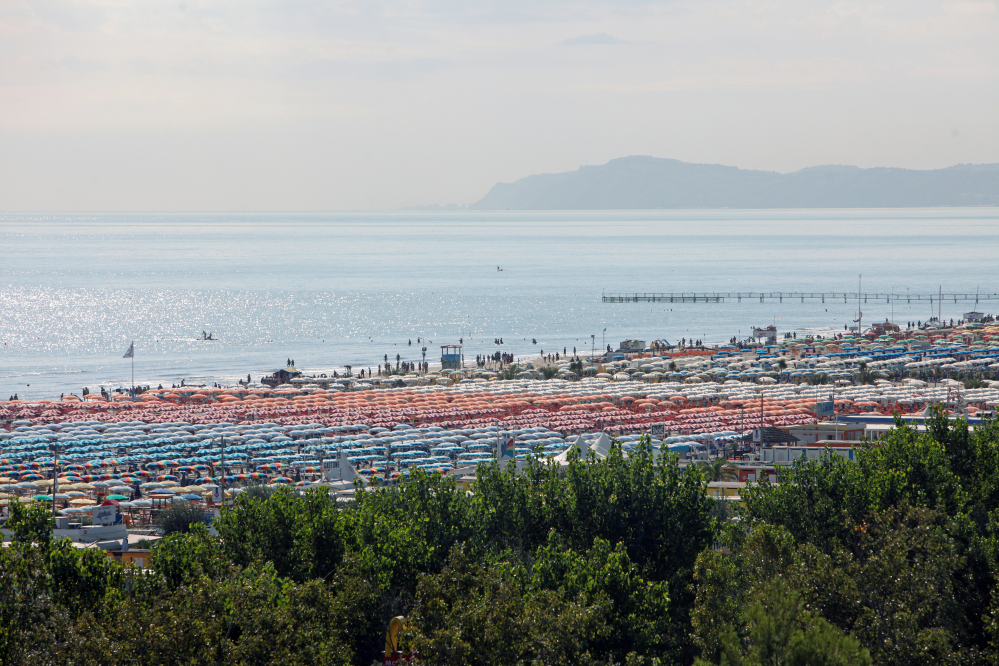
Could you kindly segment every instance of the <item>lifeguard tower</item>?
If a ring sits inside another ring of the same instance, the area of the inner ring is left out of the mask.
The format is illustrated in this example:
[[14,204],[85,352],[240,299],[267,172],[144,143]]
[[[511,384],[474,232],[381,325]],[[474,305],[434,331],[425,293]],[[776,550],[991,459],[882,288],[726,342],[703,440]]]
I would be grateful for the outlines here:
[[442,353],[441,359],[442,369],[447,369],[454,370],[463,368],[462,347],[462,345],[441,345]]

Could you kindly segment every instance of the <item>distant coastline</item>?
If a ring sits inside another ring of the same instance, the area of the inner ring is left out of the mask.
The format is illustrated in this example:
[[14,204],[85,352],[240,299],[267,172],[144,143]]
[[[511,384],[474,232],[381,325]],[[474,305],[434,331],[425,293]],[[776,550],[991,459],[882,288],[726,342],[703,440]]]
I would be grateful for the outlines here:
[[512,183],[498,183],[480,200],[468,206],[469,210],[592,210],[693,209],[842,208],[974,207],[999,206],[999,164],[962,164],[935,170],[917,170],[829,165],[812,167],[786,174],[776,172],[747,170],[729,166],[691,163],[645,156],[631,156],[612,160],[604,165],[580,167],[577,171],[527,176]]

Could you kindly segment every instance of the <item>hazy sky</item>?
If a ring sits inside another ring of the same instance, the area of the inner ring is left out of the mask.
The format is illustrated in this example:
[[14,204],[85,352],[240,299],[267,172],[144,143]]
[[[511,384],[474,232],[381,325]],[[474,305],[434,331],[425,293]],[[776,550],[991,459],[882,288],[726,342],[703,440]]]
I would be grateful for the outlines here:
[[803,0],[618,2],[521,0],[0,0],[0,210],[387,209],[410,205],[476,201],[496,182],[639,154],[781,171],[824,163],[933,168],[964,162],[999,162],[999,8],[995,0],[962,2],[903,0],[828,2]]

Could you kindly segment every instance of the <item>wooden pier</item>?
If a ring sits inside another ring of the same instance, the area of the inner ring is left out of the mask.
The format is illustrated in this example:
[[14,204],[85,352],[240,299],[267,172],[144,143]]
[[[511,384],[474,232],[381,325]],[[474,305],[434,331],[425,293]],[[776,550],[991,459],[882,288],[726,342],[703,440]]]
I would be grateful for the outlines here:
[[618,293],[601,295],[603,303],[720,303],[733,300],[741,303],[743,299],[762,302],[790,300],[804,302],[805,300],[827,302],[842,301],[846,303],[861,301],[865,303],[869,302],[900,303],[925,302],[933,304],[944,302],[964,302],[999,301],[999,293],[945,293],[928,294],[888,293],[827,292],[707,292],[703,293]]

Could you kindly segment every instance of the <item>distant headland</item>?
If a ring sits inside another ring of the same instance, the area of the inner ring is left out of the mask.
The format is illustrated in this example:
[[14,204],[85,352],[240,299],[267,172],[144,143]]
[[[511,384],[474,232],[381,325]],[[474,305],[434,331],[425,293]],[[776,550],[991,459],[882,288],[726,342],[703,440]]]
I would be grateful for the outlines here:
[[688,163],[677,160],[642,156],[628,156],[597,166],[584,166],[573,172],[534,175],[509,183],[498,183],[479,201],[469,205],[468,209],[489,210],[596,210],[696,208],[874,208],[999,205],[999,164],[962,164],[935,170],[913,170],[897,168],[865,168],[831,165],[810,167],[786,174],[768,171],[746,170],[730,166]]

